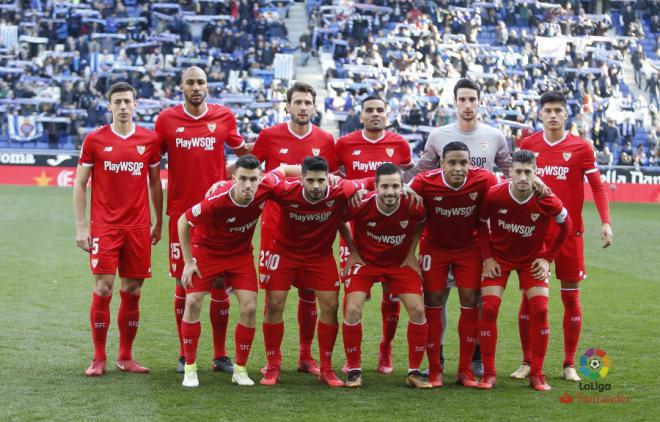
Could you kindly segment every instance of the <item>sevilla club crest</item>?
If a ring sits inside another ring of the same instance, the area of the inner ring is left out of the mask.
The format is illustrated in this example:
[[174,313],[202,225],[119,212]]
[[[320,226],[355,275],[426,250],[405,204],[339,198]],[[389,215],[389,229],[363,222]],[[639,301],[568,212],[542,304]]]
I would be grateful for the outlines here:
[[475,201],[478,195],[478,192],[472,192],[467,195],[469,196],[471,200]]
[[394,153],[394,149],[392,148],[386,148],[386,152],[388,156],[389,157],[391,158],[392,157]]
[[326,206],[329,208],[330,208],[334,205],[335,201],[333,200],[329,200],[331,201],[326,202]]
[[540,215],[539,213],[531,213],[530,217],[533,222],[536,222]]
[[404,221],[400,221],[400,223],[401,227],[405,229],[408,226],[409,220],[402,220]]
[[314,156],[318,156],[320,153],[320,149],[318,148],[312,148],[312,153]]
[[215,132],[216,127],[216,123],[211,123],[207,124],[207,126],[210,132],[213,133]]
[[564,160],[567,161],[571,158],[572,154],[573,153],[567,152],[563,152],[562,155]]
[[146,149],[145,146],[141,145],[137,146],[136,147],[137,152],[141,155],[143,155]]

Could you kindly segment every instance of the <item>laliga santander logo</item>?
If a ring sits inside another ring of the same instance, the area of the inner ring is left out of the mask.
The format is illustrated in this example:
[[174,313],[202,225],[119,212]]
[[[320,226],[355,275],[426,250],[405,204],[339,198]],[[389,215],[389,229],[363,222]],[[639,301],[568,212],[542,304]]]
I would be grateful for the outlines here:
[[604,350],[598,349],[590,348],[580,357],[580,370],[584,376],[590,380],[595,381],[606,377],[609,371],[611,364],[610,358]]

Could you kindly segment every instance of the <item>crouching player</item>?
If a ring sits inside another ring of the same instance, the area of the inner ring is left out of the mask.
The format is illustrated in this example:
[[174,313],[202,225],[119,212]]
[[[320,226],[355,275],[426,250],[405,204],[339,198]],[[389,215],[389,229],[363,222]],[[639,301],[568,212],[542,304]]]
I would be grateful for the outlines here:
[[[479,335],[484,366],[484,375],[477,387],[483,389],[492,389],[496,380],[495,355],[497,336],[497,318],[503,292],[511,271],[516,270],[519,277],[520,288],[524,291],[529,302],[531,322],[531,361],[530,386],[538,391],[547,391],[551,388],[544,380],[543,365],[549,339],[548,310],[548,275],[549,267],[566,237],[570,226],[570,219],[560,200],[553,194],[540,199],[534,192],[532,186],[536,171],[535,154],[527,150],[520,150],[512,155],[511,182],[490,187],[484,199],[480,212],[479,238],[484,260],[481,290],[483,309],[479,324]],[[551,218],[558,223],[559,231],[549,248],[544,250],[543,244]],[[490,222],[490,234],[486,225]]]
[[384,163],[376,171],[376,191],[365,196],[359,207],[350,207],[348,213],[355,225],[355,248],[348,259],[345,269],[346,303],[342,332],[349,370],[345,386],[350,387],[360,387],[362,383],[361,373],[362,309],[373,284],[377,281],[387,280],[392,297],[397,296],[404,305],[409,315],[408,334],[409,366],[407,384],[414,388],[431,388],[431,384],[420,374],[419,367],[425,353],[428,330],[424,309],[422,283],[418,264],[414,258],[416,243],[412,241],[416,226],[423,223],[425,212],[423,205],[414,206],[408,198],[402,199],[403,182],[401,170],[394,164]]
[[[270,197],[273,188],[285,176],[279,172],[272,172],[261,178],[260,163],[253,155],[244,155],[237,160],[231,182],[224,183],[210,196],[188,210],[178,220],[178,231],[185,264],[181,282],[186,291],[186,301],[182,324],[185,364],[183,387],[198,387],[196,360],[197,347],[201,329],[199,317],[204,295],[210,292],[212,282],[219,276],[224,276],[225,288],[233,290],[239,304],[239,318],[235,331],[235,364],[231,382],[244,386],[255,385],[247,374],[246,365],[255,332],[255,315],[258,286],[253,257],[252,237],[266,200]],[[191,238],[191,225],[196,228]]]

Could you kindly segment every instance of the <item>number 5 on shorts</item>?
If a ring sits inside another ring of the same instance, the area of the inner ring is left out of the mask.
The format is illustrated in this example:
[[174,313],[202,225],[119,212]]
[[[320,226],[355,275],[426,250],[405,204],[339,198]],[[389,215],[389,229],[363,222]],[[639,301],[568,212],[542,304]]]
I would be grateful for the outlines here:
[[179,260],[181,256],[180,244],[178,243],[172,243],[170,244],[171,254],[171,258],[174,260]]

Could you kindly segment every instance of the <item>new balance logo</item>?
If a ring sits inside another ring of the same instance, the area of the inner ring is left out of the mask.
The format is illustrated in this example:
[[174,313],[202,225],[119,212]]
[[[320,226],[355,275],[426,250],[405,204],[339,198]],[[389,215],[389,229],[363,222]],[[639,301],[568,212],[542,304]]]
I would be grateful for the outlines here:
[[178,127],[175,132],[178,133],[183,133],[185,129],[185,127]]
[[236,217],[230,217],[225,221],[228,223],[232,223],[236,221]]
[[375,227],[377,223],[375,222],[369,222],[368,221],[367,226],[371,227]]
[[352,154],[354,156],[359,156],[361,154],[361,150],[354,150]]
[[283,148],[279,150],[279,153],[282,154],[286,154],[288,153],[288,149],[287,148]]
[[499,212],[499,214],[507,214],[508,210],[506,209],[501,209],[497,212]]
[[434,201],[442,201],[443,199],[443,197],[441,196],[436,196],[432,199],[434,199]]
[[111,152],[113,149],[113,147],[111,146],[107,146],[102,150],[105,152]]

